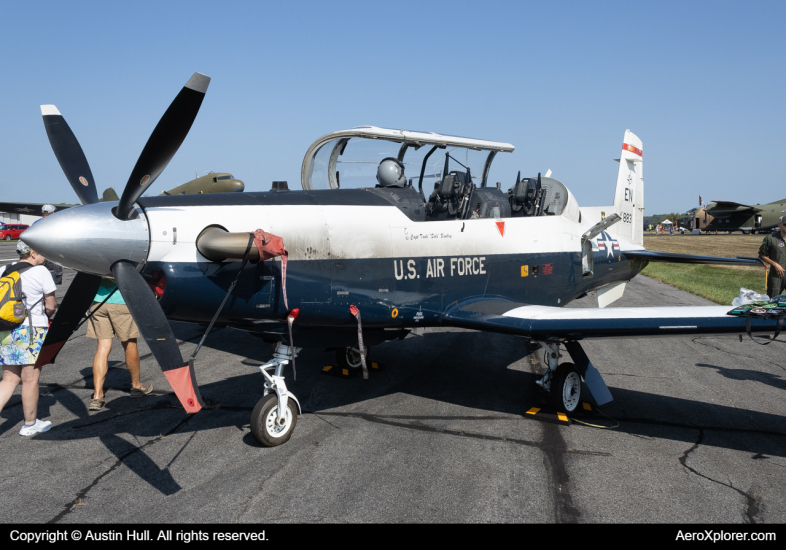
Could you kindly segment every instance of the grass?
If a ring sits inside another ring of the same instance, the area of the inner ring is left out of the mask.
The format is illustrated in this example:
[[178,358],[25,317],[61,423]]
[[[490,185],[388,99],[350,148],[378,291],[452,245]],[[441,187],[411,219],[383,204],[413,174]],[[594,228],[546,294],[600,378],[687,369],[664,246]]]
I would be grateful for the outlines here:
[[[723,305],[730,305],[733,299],[739,295],[739,288],[744,287],[761,293],[765,292],[765,271],[763,267],[651,263],[642,271],[642,274]],[[758,257],[758,249],[764,235],[644,235],[644,246],[648,250],[710,256],[733,257],[741,256],[750,257]]]

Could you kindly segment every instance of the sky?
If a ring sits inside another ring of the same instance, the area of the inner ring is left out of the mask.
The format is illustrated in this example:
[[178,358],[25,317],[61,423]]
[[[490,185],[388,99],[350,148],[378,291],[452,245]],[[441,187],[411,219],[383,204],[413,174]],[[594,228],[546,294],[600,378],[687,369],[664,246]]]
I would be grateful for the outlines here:
[[528,177],[549,170],[572,191],[581,206],[611,205],[623,135],[630,128],[644,143],[645,215],[683,211],[698,206],[699,197],[753,204],[783,199],[786,108],[786,2],[663,1],[653,2],[493,2],[368,2],[156,1],[114,2],[7,0],[0,2],[0,164],[0,201],[78,203],[50,148],[38,106],[55,103],[76,135],[88,159],[100,193],[110,185],[120,194],[140,153],[160,117],[195,70],[213,78],[196,121],[176,156],[150,190],[158,193],[210,171],[230,172],[246,183],[246,191],[269,191],[272,181],[287,180],[291,189],[300,189],[300,169],[307,146],[324,134],[363,125],[419,130],[513,143],[515,152],[496,156],[489,179],[507,189],[514,184],[517,171]]

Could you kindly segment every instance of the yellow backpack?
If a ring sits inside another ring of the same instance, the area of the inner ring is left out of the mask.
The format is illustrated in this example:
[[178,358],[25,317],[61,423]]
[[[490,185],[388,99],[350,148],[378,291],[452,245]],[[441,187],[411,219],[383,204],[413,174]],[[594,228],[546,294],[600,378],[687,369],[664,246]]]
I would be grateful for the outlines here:
[[15,329],[25,321],[28,313],[24,301],[25,296],[22,290],[21,272],[25,271],[33,266],[25,262],[19,262],[7,267],[5,272],[0,279],[0,331],[6,331]]

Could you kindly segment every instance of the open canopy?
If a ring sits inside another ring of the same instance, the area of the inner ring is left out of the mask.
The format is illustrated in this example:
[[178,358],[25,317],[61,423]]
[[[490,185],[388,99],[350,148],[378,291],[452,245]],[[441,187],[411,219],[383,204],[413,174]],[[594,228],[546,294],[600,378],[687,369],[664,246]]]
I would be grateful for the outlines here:
[[[428,132],[389,129],[370,126],[362,126],[353,129],[335,132],[321,137],[310,146],[304,158],[301,174],[301,180],[304,190],[346,187],[349,182],[346,175],[359,174],[365,166],[367,172],[362,179],[373,187],[373,180],[367,181],[370,173],[383,158],[393,157],[405,164],[414,164],[425,167],[428,158],[434,149],[463,149],[466,153],[465,161],[471,154],[479,160],[480,168],[472,172],[478,174],[481,186],[485,186],[486,180],[491,162],[497,152],[511,152],[515,149],[512,144],[463,137],[449,136]],[[417,151],[424,146],[432,146],[423,148],[415,163],[404,158],[408,150]],[[366,143],[350,146],[349,156],[342,158],[352,139]],[[418,186],[422,185],[422,175],[418,179],[417,169],[406,175],[418,180]],[[347,174],[342,175],[336,167],[341,163]],[[436,166],[438,156],[432,158]],[[353,164],[354,171],[347,170]],[[376,149],[372,154],[371,148]]]

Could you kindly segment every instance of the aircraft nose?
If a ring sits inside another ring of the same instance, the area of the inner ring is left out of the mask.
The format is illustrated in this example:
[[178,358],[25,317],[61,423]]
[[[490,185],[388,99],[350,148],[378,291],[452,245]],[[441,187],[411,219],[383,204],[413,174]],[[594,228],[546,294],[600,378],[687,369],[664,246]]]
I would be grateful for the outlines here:
[[67,209],[37,221],[23,233],[22,240],[38,253],[51,260],[78,271],[100,275],[112,276],[111,267],[117,260],[127,260],[137,264],[146,261],[149,245],[149,234],[147,221],[140,209],[135,208],[130,220],[120,221],[113,214],[111,209],[119,203],[115,202],[101,202]]
[[231,190],[231,192],[240,192],[244,191],[244,184],[245,183],[240,180],[230,180],[234,187]]

